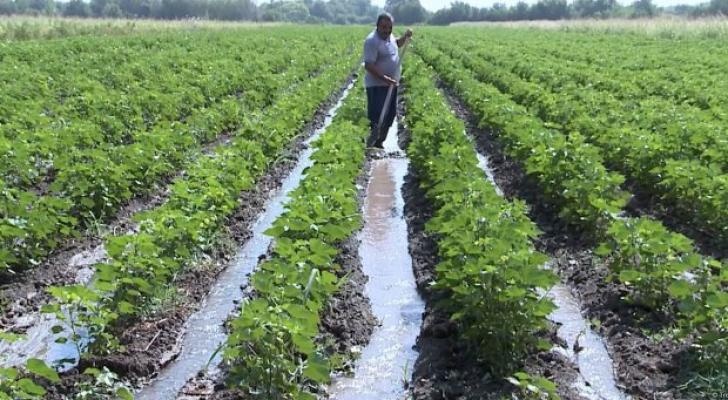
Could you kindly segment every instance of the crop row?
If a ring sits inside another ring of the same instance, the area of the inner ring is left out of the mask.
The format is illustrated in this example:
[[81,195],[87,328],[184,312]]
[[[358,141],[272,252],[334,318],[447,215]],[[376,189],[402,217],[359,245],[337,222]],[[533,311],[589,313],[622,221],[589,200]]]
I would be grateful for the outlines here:
[[151,127],[156,121],[180,119],[194,109],[236,91],[259,101],[267,96],[268,87],[255,80],[247,80],[244,88],[231,86],[245,76],[263,71],[279,75],[297,62],[290,56],[302,44],[302,36],[312,35],[313,40],[307,40],[307,48],[316,51],[330,48],[331,42],[316,38],[316,34],[330,33],[328,29],[289,28],[267,32],[250,29],[216,32],[205,31],[144,34],[126,37],[79,38],[56,41],[29,42],[0,47],[2,61],[0,78],[5,88],[0,109],[3,137],[13,137],[26,131],[53,125],[61,116],[66,120],[85,115],[104,128],[110,139],[121,140],[126,130],[135,131]]
[[[198,35],[202,37],[157,38],[162,44],[150,49],[139,46],[131,46],[130,39],[102,38],[80,46],[72,41],[47,42],[30,46],[37,54],[32,63],[8,63],[3,102],[2,130],[5,147],[11,146],[12,152],[6,152],[1,176],[9,186],[21,188],[32,187],[57,174],[56,158],[63,155],[63,150],[79,148],[103,148],[134,143],[137,135],[148,131],[157,125],[186,119],[196,109],[205,108],[222,99],[242,97],[251,106],[265,104],[265,94],[277,80],[266,77],[272,73],[285,71],[290,64],[290,53],[286,51],[283,37],[268,44],[278,55],[255,56],[255,62],[248,62],[246,55],[257,55],[266,44],[262,37],[224,36],[216,43],[209,43],[217,38]],[[119,46],[130,46],[119,51]]]
[[[611,79],[605,75],[586,68],[572,67],[558,59],[541,55],[489,48],[473,41],[467,41],[451,55],[457,58],[469,53],[467,61],[477,71],[486,70],[491,71],[499,78],[492,78],[494,85],[502,87],[494,81],[502,79],[510,92],[520,102],[522,98],[539,116],[568,130],[588,129],[599,132],[599,127],[606,125],[615,129],[627,129],[637,136],[658,146],[662,159],[697,160],[728,170],[728,130],[724,122],[713,118],[711,113],[683,104],[679,104],[657,97],[638,97],[632,94],[641,90],[622,84],[617,78]],[[520,78],[531,83],[531,88],[525,82],[520,87],[511,80]],[[591,120],[591,126],[586,126],[585,115]],[[539,90],[538,100],[534,88]],[[543,87],[550,89],[544,92]]]
[[[199,154],[200,145],[214,139],[218,134],[235,129],[245,121],[255,123],[261,109],[290,91],[293,86],[326,68],[313,56],[296,56],[294,64],[288,58],[286,73],[274,76],[267,69],[243,71],[235,90],[239,90],[246,86],[266,85],[268,92],[264,100],[253,101],[253,96],[235,94],[202,108],[196,109],[181,122],[158,123],[152,130],[135,133],[133,143],[117,145],[106,143],[81,148],[69,145],[61,155],[49,148],[37,148],[52,158],[55,178],[49,185],[48,194],[38,194],[33,190],[23,190],[6,187],[0,180],[0,188],[6,201],[1,209],[0,234],[0,268],[24,268],[31,264],[37,264],[44,255],[55,248],[62,238],[77,235],[79,230],[92,221],[103,221],[132,197],[145,193],[166,177],[172,175]],[[337,44],[333,52],[346,57],[347,42],[343,41]],[[102,140],[103,135],[97,130],[85,130],[86,135]],[[68,131],[61,131],[57,137],[79,138]],[[15,144],[9,145],[9,151],[16,152]],[[26,160],[35,158],[26,154]]]
[[[579,94],[578,89],[599,93],[601,98],[611,100],[613,108],[643,111],[650,114],[646,116],[641,112],[623,112],[623,121],[642,126],[649,124],[658,132],[672,132],[679,129],[697,132],[703,131],[711,137],[724,135],[724,125],[727,116],[721,106],[722,101],[708,96],[693,95],[701,100],[691,100],[649,91],[642,88],[650,79],[639,72],[629,72],[630,80],[624,79],[625,71],[615,65],[610,69],[572,61],[565,61],[561,58],[541,51],[532,44],[514,49],[511,45],[503,43],[487,48],[470,39],[461,48],[476,52],[478,56],[509,70],[527,80],[548,85],[553,91]],[[651,83],[652,88],[663,88],[668,85],[677,83],[671,81]],[[689,96],[684,92],[690,89],[683,88],[682,95]],[[717,103],[710,107],[710,101]]]
[[479,30],[469,29],[447,34],[459,36],[463,33],[479,41],[507,47],[511,51],[517,50],[523,55],[545,55],[559,60],[561,67],[574,67],[596,72],[599,77],[591,82],[595,87],[602,86],[604,77],[610,77],[623,85],[627,92],[639,98],[647,96],[658,96],[679,103],[687,103],[709,111],[724,121],[726,116],[722,106],[727,99],[728,87],[720,77],[727,72],[725,55],[721,52],[722,42],[718,39],[686,39],[678,41],[672,39],[652,38],[639,35],[601,34],[588,35],[582,32],[577,33],[520,31],[516,34],[509,30]]
[[332,123],[314,144],[316,149],[312,156],[314,164],[305,171],[305,176],[298,188],[293,191],[283,213],[266,233],[274,237],[275,245],[269,258],[260,264],[250,281],[255,294],[244,302],[239,316],[232,321],[223,359],[229,367],[228,384],[269,399],[314,399],[318,386],[328,382],[331,368],[328,354],[316,340],[319,330],[319,318],[331,295],[343,284],[347,277],[338,278],[336,272],[340,267],[334,261],[339,251],[336,245],[351,236],[361,225],[356,183],[364,161],[364,139],[368,132],[368,123],[363,117],[363,89],[357,85],[352,90]]
[[[479,167],[473,144],[464,133],[464,123],[453,115],[443,97],[435,87],[433,73],[415,56],[409,60],[405,73],[407,113],[406,122],[413,138],[407,150],[427,197],[433,205],[435,212],[425,228],[436,237],[439,259],[434,287],[447,291],[449,297],[440,304],[459,325],[461,333],[478,358],[485,361],[487,368],[498,377],[505,377],[521,369],[526,355],[537,347],[549,348],[551,344],[539,339],[537,333],[548,327],[547,315],[554,309],[553,303],[538,291],[550,288],[557,280],[555,274],[543,268],[548,257],[534,250],[532,241],[540,232],[527,216],[525,203],[518,201],[509,202],[499,195]],[[553,385],[543,379],[537,379],[541,387],[553,390]]]
[[[528,175],[534,178],[545,193],[548,201],[558,207],[561,216],[570,223],[602,240],[597,252],[610,267],[615,278],[635,289],[630,299],[654,309],[667,309],[678,314],[682,336],[693,334],[704,347],[700,352],[702,357],[711,358],[711,354],[725,354],[728,339],[726,321],[728,310],[728,296],[722,289],[728,275],[725,268],[718,261],[703,257],[694,250],[692,241],[682,235],[671,232],[658,222],[645,218],[620,218],[617,213],[628,195],[618,188],[624,177],[607,171],[598,152],[575,132],[567,136],[546,127],[542,121],[494,87],[475,79],[474,73],[438,50],[421,42],[417,51],[463,99],[468,106],[478,117],[482,126],[495,129],[507,152],[523,164]],[[696,278],[690,280],[685,278],[687,272]]]
[[[688,149],[700,149],[703,142],[709,142],[710,133],[689,135],[684,132],[676,132],[672,135],[653,132],[647,129],[621,124],[618,112],[610,115],[610,102],[606,103],[600,99],[600,93],[585,94],[588,90],[582,90],[582,95],[563,93],[548,96],[537,83],[525,82],[508,72],[484,60],[474,59],[453,49],[451,56],[463,57],[463,63],[481,79],[496,86],[530,109],[541,118],[564,133],[573,136],[572,132],[577,132],[599,148],[608,165],[629,177],[647,193],[655,193],[661,197],[665,204],[670,205],[685,215],[689,222],[717,236],[722,244],[728,240],[728,177],[719,166],[728,164],[724,154],[706,147],[700,156],[708,161],[700,161],[697,156],[690,158]],[[561,106],[553,106],[557,97],[561,100]]]
[[241,191],[253,189],[256,181],[279,156],[281,152],[300,132],[301,128],[313,118],[316,110],[341,84],[353,68],[357,57],[351,55],[336,61],[318,76],[299,85],[265,112],[259,120],[249,122],[237,131],[231,143],[202,158],[170,187],[171,195],[165,204],[156,209],[135,216],[140,225],[139,232],[108,238],[105,244],[109,258],[108,262],[97,264],[94,277],[89,287],[77,285],[51,288],[57,301],[43,310],[53,312],[76,332],[78,325],[88,332],[89,343],[78,342],[83,357],[89,353],[106,354],[115,351],[119,345],[117,332],[137,320],[153,299],[175,282],[177,274],[194,262],[195,256],[210,250],[214,247],[227,218],[237,206]]
[[725,120],[726,116],[722,106],[728,98],[728,85],[719,77],[727,72],[725,58],[719,50],[721,46],[720,40],[689,40],[681,42],[670,40],[648,41],[635,45],[635,37],[627,37],[620,40],[611,40],[607,45],[601,38],[584,42],[571,41],[567,51],[551,46],[544,46],[543,42],[534,44],[543,51],[565,61],[586,63],[591,69],[608,76],[623,80],[639,90],[642,95],[655,95],[681,103],[685,102],[712,112],[718,118]]

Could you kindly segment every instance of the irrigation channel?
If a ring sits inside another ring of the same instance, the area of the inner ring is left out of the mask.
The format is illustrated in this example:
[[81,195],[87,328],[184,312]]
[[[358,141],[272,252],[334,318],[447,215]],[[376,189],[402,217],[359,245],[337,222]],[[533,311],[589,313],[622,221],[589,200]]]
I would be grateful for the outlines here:
[[[16,367],[23,364],[29,358],[38,358],[43,360],[49,365],[56,366],[60,373],[71,369],[78,363],[79,357],[76,345],[71,339],[59,344],[58,339],[68,339],[70,328],[54,334],[52,328],[57,325],[69,328],[67,324],[57,319],[55,315],[38,312],[34,312],[23,315],[24,325],[30,326],[21,340],[12,343],[0,341],[0,352],[3,356],[0,360],[0,367]],[[106,251],[103,245],[99,245],[92,250],[78,253],[69,260],[69,266],[77,270],[75,282],[79,284],[88,284],[94,273],[93,265],[103,261],[106,257]],[[79,334],[83,335],[83,330],[79,330]]]
[[[417,292],[410,256],[407,247],[407,227],[403,215],[404,202],[401,192],[409,162],[397,144],[398,122],[394,121],[384,145],[384,155],[372,161],[363,209],[365,223],[360,233],[359,255],[368,280],[365,294],[369,297],[373,312],[380,322],[369,343],[361,352],[352,376],[336,376],[328,390],[331,399],[342,400],[405,399],[407,384],[411,379],[411,370],[419,354],[413,349],[423,320],[424,303]],[[137,399],[174,399],[189,380],[208,365],[214,372],[220,361],[219,355],[211,359],[225,339],[223,323],[236,309],[235,300],[242,298],[241,286],[246,286],[248,277],[268,250],[272,239],[263,233],[283,211],[289,193],[299,185],[305,168],[311,165],[312,148],[307,147],[278,191],[268,200],[265,209],[253,226],[251,239],[245,243],[229,267],[221,274],[199,311],[192,315],[186,325],[180,353],[154,380],[135,395]],[[546,293],[559,308],[548,318],[560,325],[557,335],[567,343],[566,348],[556,346],[553,351],[562,352],[578,366],[579,376],[574,385],[584,398],[599,400],[625,400],[629,398],[617,387],[611,359],[602,338],[592,330],[582,316],[579,304],[567,286],[559,283]],[[77,364],[78,354],[75,345],[69,341],[63,344],[55,343],[58,336],[51,333],[50,327],[60,322],[49,316],[33,316],[38,321],[28,332],[25,340],[0,348],[5,357],[3,365],[18,365],[29,357],[41,358],[51,365],[63,364],[63,371]],[[78,283],[89,281],[89,267],[105,258],[104,248],[98,248],[91,252],[82,253],[71,259],[79,268]],[[328,113],[322,127],[316,130],[306,143],[316,140],[327,128],[352,87],[352,82]],[[486,155],[477,152],[480,167],[501,196],[503,192],[496,184]]]
[[[626,400],[630,398],[617,387],[612,360],[608,353],[604,340],[592,330],[589,323],[583,318],[579,302],[574,296],[568,286],[561,284],[556,284],[545,295],[552,299],[557,308],[548,318],[559,326],[557,334],[567,344],[566,349],[555,345],[552,351],[561,352],[571,360],[578,368],[578,375],[574,385],[580,395],[591,400]],[[478,165],[484,172],[487,178],[494,187],[499,195],[503,196],[503,191],[496,183],[486,155],[476,152],[479,161]],[[544,268],[551,268],[552,263],[548,262]]]
[[222,323],[236,310],[235,300],[241,299],[243,295],[240,288],[247,286],[249,277],[269,248],[272,238],[264,233],[282,213],[290,192],[296,188],[303,178],[305,169],[313,164],[311,157],[313,150],[309,145],[319,137],[331,123],[343,101],[354,86],[355,80],[344,91],[338,101],[328,112],[322,126],[315,131],[306,141],[306,148],[300,155],[295,166],[283,182],[280,189],[266,202],[265,210],[258,218],[251,228],[252,236],[240,250],[231,265],[222,273],[213,287],[200,310],[193,314],[186,323],[182,347],[178,357],[159,373],[156,379],[135,394],[135,398],[139,400],[147,399],[151,400],[174,399],[189,380],[209,365],[208,375],[214,375],[222,359],[216,351],[226,338]]
[[365,294],[369,297],[373,312],[381,324],[374,332],[368,345],[363,349],[352,376],[334,378],[329,390],[331,400],[391,400],[405,398],[406,385],[411,379],[411,371],[418,354],[413,348],[421,326],[424,304],[417,291],[407,244],[407,228],[404,216],[404,202],[401,192],[408,166],[408,161],[397,144],[398,124],[395,120],[384,143],[384,158],[373,160],[363,208],[364,214],[364,226],[359,236],[360,242],[359,252],[364,272],[368,277]]

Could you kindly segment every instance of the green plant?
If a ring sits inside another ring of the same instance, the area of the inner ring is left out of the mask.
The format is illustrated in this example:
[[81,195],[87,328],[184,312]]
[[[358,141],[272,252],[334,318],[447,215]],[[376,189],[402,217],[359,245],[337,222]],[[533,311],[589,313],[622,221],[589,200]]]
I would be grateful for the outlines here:
[[540,233],[527,216],[525,204],[518,201],[510,202],[499,196],[478,165],[473,145],[464,134],[464,124],[453,116],[434,85],[434,78],[415,57],[407,65],[407,122],[413,136],[408,152],[421,180],[421,185],[435,209],[435,214],[425,227],[437,240],[439,260],[434,287],[448,293],[438,305],[456,321],[465,343],[473,349],[473,356],[485,362],[485,367],[498,376],[506,376],[521,367],[526,355],[537,348],[548,348],[549,344],[538,339],[536,333],[549,325],[546,317],[554,308],[552,302],[540,294],[538,289],[547,289],[558,280],[553,273],[542,268],[548,257],[533,250],[532,240]]
[[105,367],[102,369],[92,368],[88,368],[82,373],[93,378],[93,381],[86,380],[82,380],[76,383],[76,392],[74,396],[74,400],[92,400],[104,398],[109,398],[113,397],[122,400],[133,400],[134,397],[130,388],[122,383],[117,375]]
[[[0,368],[0,399],[4,400],[27,399],[41,399],[46,394],[46,390],[31,379],[24,373],[15,368]],[[25,368],[28,372],[48,381],[52,383],[56,383],[60,382],[60,378],[55,370],[48,367],[42,360],[31,358],[26,361]],[[6,336],[3,340],[7,340],[10,338]]]
[[520,396],[514,396],[514,399],[523,400],[559,400],[560,398],[557,393],[555,384],[546,378],[533,376],[524,372],[519,372],[510,377],[506,378],[508,382],[517,387],[520,391]]
[[626,285],[634,287],[635,291],[630,300],[647,306],[653,309],[670,309],[670,294],[680,294],[689,283],[685,280],[684,273],[702,269],[702,258],[693,252],[693,242],[682,235],[669,232],[661,223],[645,218],[635,219],[627,218],[614,221],[607,232],[609,239],[596,250],[595,254],[607,257],[610,268],[617,279]]
[[292,192],[285,211],[265,233],[275,237],[275,246],[270,259],[260,264],[250,281],[256,295],[244,303],[240,314],[231,324],[231,331],[224,350],[224,359],[230,366],[229,384],[266,399],[314,399],[320,385],[328,383],[330,371],[340,362],[341,356],[328,357],[326,343],[317,343],[319,314],[332,294],[337,291],[348,277],[338,278],[333,271],[339,268],[333,261],[338,252],[334,245],[350,236],[361,224],[356,196],[355,183],[364,159],[364,137],[368,132],[366,124],[354,125],[347,119],[354,107],[362,107],[362,93],[352,94],[345,102],[340,113],[319,140],[314,143],[316,149],[311,158],[316,162],[306,170],[306,176],[297,189]]

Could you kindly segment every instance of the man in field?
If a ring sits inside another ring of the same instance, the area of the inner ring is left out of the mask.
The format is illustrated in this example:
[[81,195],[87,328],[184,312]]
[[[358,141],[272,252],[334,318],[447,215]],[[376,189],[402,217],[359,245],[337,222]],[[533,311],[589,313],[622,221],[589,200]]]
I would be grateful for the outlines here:
[[[412,31],[408,29],[402,37],[396,38],[392,35],[393,17],[386,12],[379,15],[377,20],[376,29],[369,34],[364,42],[365,83],[368,105],[368,116],[371,126],[371,134],[367,145],[383,149],[383,143],[396,115],[397,92],[396,88],[400,78],[399,52],[398,48],[403,46],[412,35]],[[387,111],[383,109],[389,86],[394,86]],[[382,126],[378,128],[381,112],[385,112],[385,117]]]

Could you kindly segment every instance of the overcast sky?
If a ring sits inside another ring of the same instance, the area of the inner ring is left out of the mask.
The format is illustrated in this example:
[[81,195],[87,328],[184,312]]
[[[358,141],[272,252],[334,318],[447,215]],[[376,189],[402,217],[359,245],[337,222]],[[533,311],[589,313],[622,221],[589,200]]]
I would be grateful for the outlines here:
[[[471,5],[479,8],[484,7],[489,7],[498,2],[503,3],[509,6],[514,5],[519,1],[517,0],[462,0]],[[452,1],[450,0],[420,0],[423,7],[431,11],[435,11],[449,6]],[[666,6],[682,4],[696,5],[710,0],[653,0],[653,4],[660,6]],[[371,0],[372,4],[383,7],[385,0]],[[627,4],[633,2],[630,0],[617,0],[622,4]],[[527,3],[532,4],[538,0],[523,0]]]

